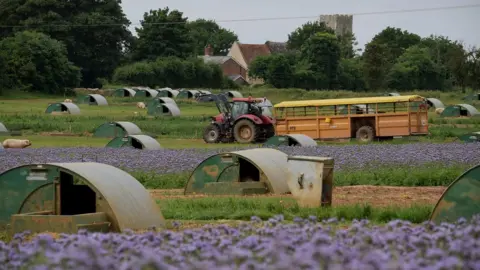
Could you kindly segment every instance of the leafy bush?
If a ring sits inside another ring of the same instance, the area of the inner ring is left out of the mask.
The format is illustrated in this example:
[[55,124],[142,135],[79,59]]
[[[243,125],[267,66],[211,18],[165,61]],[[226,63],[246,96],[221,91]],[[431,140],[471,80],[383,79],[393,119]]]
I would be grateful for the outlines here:
[[190,88],[196,87],[215,88],[221,88],[226,85],[231,86],[226,80],[219,65],[211,64],[206,64],[200,59],[194,58],[186,59],[182,59],[174,57],[167,57],[165,58],[159,58],[155,61],[147,61],[137,62],[117,68],[113,77],[114,82],[121,84],[149,86],[153,88],[157,87]]
[[39,92],[51,94],[61,94],[65,92],[66,88],[76,87],[79,83],[81,78],[80,69],[67,60],[67,51],[63,43],[53,39],[44,34],[40,33],[26,31],[17,33],[15,36],[6,38],[0,41],[0,73],[3,76],[0,81],[0,89],[18,89],[31,92]]

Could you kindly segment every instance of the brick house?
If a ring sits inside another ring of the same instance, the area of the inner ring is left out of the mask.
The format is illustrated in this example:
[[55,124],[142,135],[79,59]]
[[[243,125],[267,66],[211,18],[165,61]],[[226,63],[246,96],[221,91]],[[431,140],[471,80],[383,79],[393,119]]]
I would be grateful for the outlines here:
[[239,42],[234,42],[228,54],[230,56],[243,66],[246,67],[246,81],[251,84],[261,84],[265,82],[262,79],[252,78],[248,75],[248,68],[254,59],[259,56],[264,56],[269,55],[273,53],[282,53],[287,51],[286,47],[286,43],[280,42],[274,42],[268,41],[264,44],[243,44]]
[[245,79],[247,75],[247,69],[235,59],[230,56],[213,56],[210,45],[205,48],[205,53],[203,56],[199,56],[204,60],[205,63],[212,63],[220,65],[224,75],[230,78],[234,78],[240,81],[246,81]]

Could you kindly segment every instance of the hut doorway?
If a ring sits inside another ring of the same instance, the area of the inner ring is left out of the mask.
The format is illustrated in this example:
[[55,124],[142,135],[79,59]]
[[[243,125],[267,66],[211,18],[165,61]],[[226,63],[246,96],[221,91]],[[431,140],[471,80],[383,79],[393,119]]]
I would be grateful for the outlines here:
[[138,149],[143,149],[143,145],[140,143],[141,142],[133,138],[131,138],[131,144],[133,148]]
[[239,168],[239,182],[259,182],[260,180],[260,172],[258,168],[253,164],[247,160],[242,158],[238,158]]
[[60,172],[60,192],[56,194],[60,196],[60,215],[75,215],[91,213],[96,213],[96,193],[87,185],[81,182],[75,183],[73,175],[65,172]]

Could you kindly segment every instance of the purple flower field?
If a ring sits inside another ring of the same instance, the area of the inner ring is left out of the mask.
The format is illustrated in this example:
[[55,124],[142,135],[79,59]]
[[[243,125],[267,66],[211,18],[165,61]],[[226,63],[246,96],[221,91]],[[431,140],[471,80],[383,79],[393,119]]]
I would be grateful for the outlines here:
[[[151,151],[145,151],[134,149],[92,148],[29,148],[25,149],[7,149],[0,152],[0,172],[16,166],[33,163],[94,161],[109,164],[126,170],[130,172],[139,171],[151,171],[160,174],[186,172],[193,170],[199,163],[208,157],[218,153],[245,149],[249,148],[205,149],[184,149],[176,150],[170,149]],[[413,144],[392,144],[356,145],[305,147],[280,147],[279,150],[291,155],[325,156],[335,158],[335,170],[358,169],[369,167],[390,166],[394,165],[398,166],[402,165],[419,166],[429,163],[439,163],[446,166],[457,164],[472,166],[480,163],[480,143],[472,143],[468,144],[460,143],[435,144],[431,143],[415,143]]]
[[368,270],[373,269],[418,270],[480,269],[480,218],[476,217],[469,222],[461,221],[456,224],[443,224],[438,226],[428,223],[413,225],[404,221],[394,220],[384,226],[370,226],[367,220],[354,222],[348,229],[335,228],[336,219],[319,222],[313,217],[304,220],[297,218],[290,224],[281,223],[283,216],[278,216],[263,223],[253,216],[252,222],[243,224],[236,228],[225,225],[208,225],[198,229],[183,230],[178,232],[169,230],[158,232],[111,234],[81,232],[73,235],[61,235],[57,240],[46,234],[39,235],[31,241],[24,241],[25,234],[18,235],[9,243],[0,242],[0,259],[3,269],[16,269],[20,266],[30,269],[173,269],[275,269],[281,270],[300,269],[336,269]]

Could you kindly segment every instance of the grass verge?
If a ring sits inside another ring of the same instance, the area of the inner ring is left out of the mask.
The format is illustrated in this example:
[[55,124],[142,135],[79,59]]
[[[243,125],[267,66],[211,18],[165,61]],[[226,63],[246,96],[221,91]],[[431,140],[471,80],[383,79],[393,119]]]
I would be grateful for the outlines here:
[[312,208],[300,208],[293,198],[272,198],[266,197],[262,198],[234,197],[205,197],[203,198],[179,198],[165,199],[158,202],[166,219],[179,220],[217,220],[221,219],[232,220],[249,220],[253,215],[263,219],[267,219],[276,215],[282,214],[286,220],[291,220],[295,217],[299,217],[306,218],[310,216],[315,216],[320,220],[335,217],[340,220],[351,221],[355,219],[368,219],[374,222],[383,223],[396,219],[407,220],[416,223],[420,223],[428,219],[433,208],[433,205],[417,205],[406,207],[395,207],[375,208],[369,205],[352,205]]
[[[466,170],[471,166],[459,165],[447,166],[440,164],[430,164],[430,165],[414,167],[406,166],[393,166],[379,167],[375,169],[351,170],[334,171],[334,186],[369,185],[406,186],[447,186]],[[185,187],[191,173],[167,174],[161,175],[153,173],[143,172],[131,172],[132,175],[148,189],[181,189]]]

